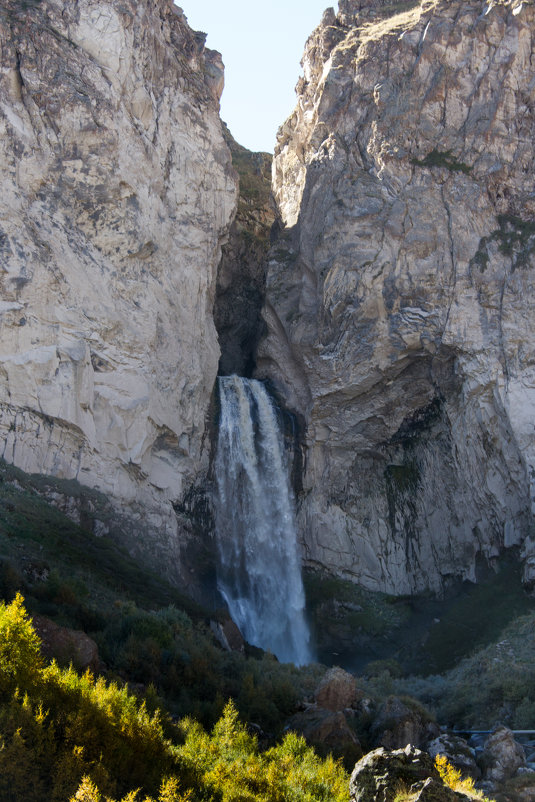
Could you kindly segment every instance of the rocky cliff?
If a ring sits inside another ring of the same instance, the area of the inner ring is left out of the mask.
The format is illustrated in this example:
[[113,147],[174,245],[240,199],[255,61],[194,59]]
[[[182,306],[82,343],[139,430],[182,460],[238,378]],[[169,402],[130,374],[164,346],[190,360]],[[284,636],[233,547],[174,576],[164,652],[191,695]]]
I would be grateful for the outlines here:
[[206,474],[209,449],[204,445],[205,422],[220,352],[212,316],[217,263],[236,205],[236,179],[218,113],[224,70],[219,54],[204,48],[204,35],[191,31],[181,10],[169,0],[74,0],[7,0],[0,9],[0,150],[2,190],[0,196],[0,457],[26,470],[76,480],[109,495],[116,509],[127,516],[132,549],[148,553],[170,576],[178,577],[179,550],[188,523],[180,514],[186,492]]
[[477,579],[478,568],[514,546],[525,560],[525,581],[533,582],[533,515],[535,511],[535,360],[534,316],[535,214],[533,132],[535,128],[535,7],[531,1],[424,0],[420,3],[395,3],[378,0],[341,0],[338,15],[330,8],[307,42],[295,111],[280,129],[273,167],[275,196],[286,228],[271,253],[264,315],[268,330],[258,352],[258,375],[270,377],[286,401],[306,422],[304,441],[307,454],[299,516],[306,561],[375,589],[398,593],[442,590],[452,576]]

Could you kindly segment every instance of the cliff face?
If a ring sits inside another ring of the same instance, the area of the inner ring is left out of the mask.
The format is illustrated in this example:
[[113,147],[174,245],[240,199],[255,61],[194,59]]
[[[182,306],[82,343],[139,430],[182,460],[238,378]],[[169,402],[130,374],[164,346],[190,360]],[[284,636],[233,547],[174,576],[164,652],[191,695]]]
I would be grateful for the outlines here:
[[506,548],[517,546],[525,560],[525,581],[533,581],[533,515],[535,508],[535,356],[534,319],[535,217],[533,132],[535,128],[535,9],[533,3],[427,0],[418,4],[344,0],[337,15],[330,9],[307,42],[296,110],[280,129],[273,170],[275,194],[286,228],[271,254],[264,316],[269,330],[258,351],[258,374],[269,376],[285,399],[306,421],[307,460],[299,515],[306,560],[373,588],[400,593],[442,588],[450,575],[475,579],[479,561],[490,561]]
[[187,523],[174,513],[191,485],[204,477],[209,451],[204,445],[205,419],[217,370],[219,351],[212,313],[221,241],[226,234],[236,206],[236,177],[222,133],[218,112],[223,76],[220,55],[204,48],[204,36],[191,31],[181,11],[166,0],[77,0],[73,2],[8,0],[0,10],[0,156],[2,167],[0,203],[0,456],[27,471],[74,479],[106,493],[131,522],[132,547],[151,552],[169,574],[177,576],[180,538]]

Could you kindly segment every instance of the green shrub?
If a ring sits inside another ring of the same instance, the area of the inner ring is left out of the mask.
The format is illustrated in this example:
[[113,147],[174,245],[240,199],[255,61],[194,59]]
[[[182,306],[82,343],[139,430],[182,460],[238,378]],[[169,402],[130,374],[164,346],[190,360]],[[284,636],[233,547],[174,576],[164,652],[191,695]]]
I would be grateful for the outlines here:
[[8,605],[0,601],[0,696],[13,692],[16,688],[29,689],[35,681],[42,666],[42,660],[40,650],[40,641],[33,628],[25,610],[22,596],[18,592],[13,602]]
[[179,749],[179,754],[196,787],[203,788],[210,798],[216,797],[225,802],[237,800],[265,800],[301,802],[345,802],[348,798],[348,778],[341,764],[330,758],[321,760],[301,737],[292,732],[285,737],[282,743],[264,752],[259,752],[256,737],[249,735],[244,725],[239,722],[237,710],[230,702],[225,708],[223,715],[209,736],[195,721],[185,720],[181,725],[185,735],[185,744]]
[[[322,760],[297,735],[289,734],[281,744],[261,753],[256,740],[238,718],[237,708],[229,702],[210,734],[192,719],[183,720],[177,729],[161,711],[155,688],[149,691],[150,709],[117,683],[94,678],[88,671],[82,677],[71,667],[63,670],[54,662],[44,666],[38,640],[19,593],[11,604],[0,604],[0,799],[4,802],[65,802],[107,802],[122,797],[121,802],[182,802],[213,799],[229,802],[252,800],[287,802],[346,801],[349,781],[341,765],[330,758]],[[291,704],[290,666],[285,680],[277,676],[274,662],[266,660],[264,666],[269,687],[280,697],[282,706]],[[252,705],[256,690],[263,686],[255,672],[245,675],[242,691]],[[216,683],[207,658],[201,652],[193,654],[191,665]],[[172,610],[161,618],[187,628],[187,622]],[[206,701],[213,713],[222,707],[222,695],[218,693]],[[144,635],[146,618],[131,608],[134,623]],[[236,657],[228,662],[237,669]],[[167,641],[167,629],[159,634]]]

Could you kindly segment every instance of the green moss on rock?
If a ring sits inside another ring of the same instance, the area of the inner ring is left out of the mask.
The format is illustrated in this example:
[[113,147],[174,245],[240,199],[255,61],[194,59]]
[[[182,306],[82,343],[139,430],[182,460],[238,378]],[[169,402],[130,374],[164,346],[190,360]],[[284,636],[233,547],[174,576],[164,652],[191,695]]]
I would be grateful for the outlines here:
[[433,168],[434,167],[445,168],[452,172],[461,172],[468,175],[471,171],[472,167],[464,163],[457,160],[452,154],[452,150],[441,151],[435,148],[422,159],[411,158],[411,164],[416,166]]

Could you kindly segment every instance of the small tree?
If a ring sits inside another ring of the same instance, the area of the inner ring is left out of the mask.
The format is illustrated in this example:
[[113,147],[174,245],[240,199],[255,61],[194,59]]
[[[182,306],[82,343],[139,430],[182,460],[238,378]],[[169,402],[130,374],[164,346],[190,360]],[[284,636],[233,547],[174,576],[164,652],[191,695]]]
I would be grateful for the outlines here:
[[17,592],[15,599],[10,604],[0,603],[0,695],[6,696],[14,691],[16,687],[23,691],[31,689],[43,665],[40,649],[40,641],[25,610],[23,597]]
[[74,796],[71,797],[70,802],[101,802],[102,797],[96,786],[91,780],[89,776],[84,776],[80,785]]

